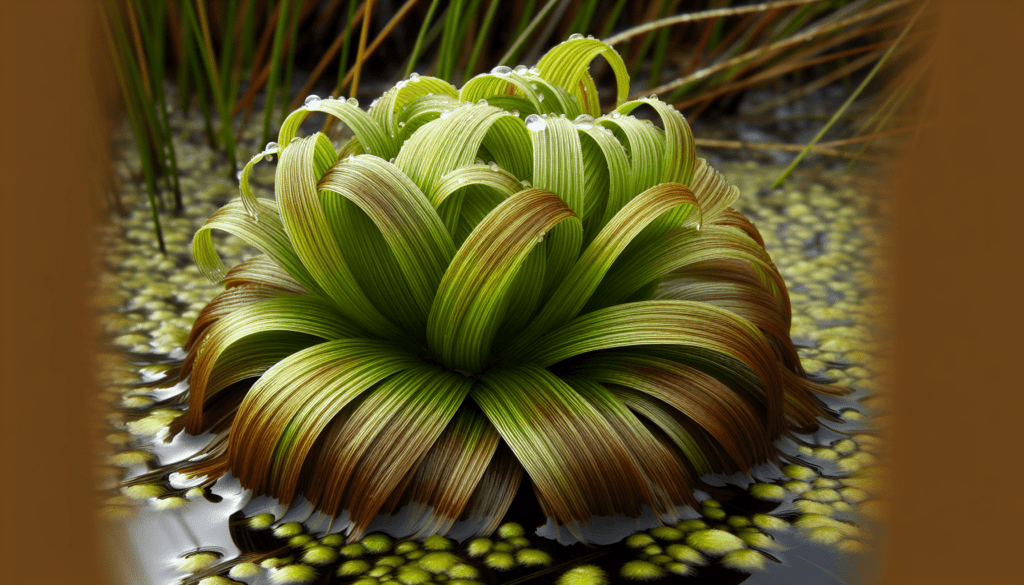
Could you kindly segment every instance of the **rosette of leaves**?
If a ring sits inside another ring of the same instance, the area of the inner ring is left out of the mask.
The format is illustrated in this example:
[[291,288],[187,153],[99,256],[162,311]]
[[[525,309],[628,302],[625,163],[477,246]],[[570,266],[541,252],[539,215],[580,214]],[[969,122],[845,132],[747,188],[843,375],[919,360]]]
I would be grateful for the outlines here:
[[[241,174],[241,197],[216,212],[193,238],[193,257],[208,276],[227,287],[202,311],[191,333],[182,377],[190,376],[189,409],[180,424],[188,433],[215,432],[219,439],[192,472],[213,475],[230,471],[246,487],[289,504],[302,494],[321,511],[345,523],[351,540],[402,512],[396,536],[443,534],[462,538],[495,530],[525,475],[550,521],[582,541],[596,542],[594,520],[639,517],[647,525],[675,521],[704,473],[742,471],[776,457],[771,441],[792,429],[810,430],[822,413],[812,393],[836,391],[806,380],[789,336],[790,310],[786,288],[754,225],[730,206],[739,192],[694,153],[692,134],[680,113],[654,98],[625,102],[629,79],[618,53],[597,39],[574,39],[554,47],[532,69],[499,67],[458,89],[439,79],[414,76],[392,87],[365,112],[350,100],[310,100],[284,121],[277,144],[253,158]],[[264,253],[227,271],[212,245],[211,230],[231,232]],[[300,123],[315,111],[339,118],[355,135],[338,150],[324,134],[295,137]],[[273,199],[255,198],[247,182],[252,166],[266,154],[279,154]],[[589,65],[601,55],[615,74],[617,107],[603,117]],[[630,115],[643,108],[658,124]]]

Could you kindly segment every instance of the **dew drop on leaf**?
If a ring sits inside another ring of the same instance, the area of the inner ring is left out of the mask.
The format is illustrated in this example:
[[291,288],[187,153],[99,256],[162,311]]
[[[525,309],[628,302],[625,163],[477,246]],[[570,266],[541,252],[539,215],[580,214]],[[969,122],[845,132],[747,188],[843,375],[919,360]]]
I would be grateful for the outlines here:
[[593,117],[587,114],[582,114],[575,118],[574,122],[579,128],[584,129],[590,129],[595,121]]
[[568,39],[570,41],[575,40],[582,39],[585,37],[580,33],[574,33],[569,36]]
[[491,74],[501,76],[505,76],[509,75],[512,71],[511,67],[500,65],[495,67],[491,70]]
[[536,114],[530,114],[525,120],[526,125],[529,130],[536,132],[542,131],[546,129],[546,121],[542,118]]
[[353,97],[349,97],[346,101],[347,104],[352,106],[354,107],[358,107],[359,103],[357,98]]
[[304,100],[304,104],[307,110],[317,110],[320,106],[322,99],[315,95],[310,95]]

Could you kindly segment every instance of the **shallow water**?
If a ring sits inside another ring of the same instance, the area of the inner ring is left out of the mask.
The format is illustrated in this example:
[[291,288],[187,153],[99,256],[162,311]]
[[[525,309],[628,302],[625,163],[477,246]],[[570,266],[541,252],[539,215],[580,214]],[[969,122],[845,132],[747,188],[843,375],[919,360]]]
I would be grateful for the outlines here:
[[[811,511],[860,527],[830,545],[815,543],[809,536],[835,535],[794,526],[782,530],[762,529],[778,547],[759,549],[769,558],[765,571],[732,571],[713,561],[686,577],[670,575],[661,582],[724,583],[848,583],[855,580],[869,557],[864,551],[881,548],[871,521],[884,516],[885,506],[879,486],[884,486],[885,471],[878,462],[884,451],[876,429],[887,422],[884,374],[885,333],[875,324],[887,314],[884,283],[879,280],[886,260],[884,202],[863,180],[818,170],[797,171],[782,190],[766,190],[782,168],[735,161],[718,167],[742,192],[737,207],[756,223],[789,288],[793,311],[793,336],[806,367],[817,379],[852,386],[856,392],[842,399],[823,399],[827,406],[845,420],[834,428],[855,437],[840,453],[831,448],[847,436],[828,430],[779,442],[779,449],[815,471],[813,479],[839,482],[835,489],[847,490],[838,502],[815,502],[801,497],[794,480],[772,465],[751,471],[756,481],[785,486],[785,499],[777,504],[754,499],[747,491],[752,477],[704,478],[723,489],[716,494],[728,521],[768,513],[791,524]],[[274,507],[266,498],[251,501],[230,477],[217,482],[211,490],[215,503],[193,493],[179,510],[160,510],[152,497],[136,502],[118,494],[117,481],[183,459],[203,446],[202,438],[176,437],[168,444],[128,434],[128,425],[185,387],[156,391],[139,384],[159,379],[167,364],[181,358],[180,348],[197,313],[221,289],[204,281],[186,251],[192,233],[211,213],[238,193],[222,159],[207,147],[177,139],[186,209],[182,216],[164,215],[168,257],[157,254],[130,144],[114,167],[123,179],[123,194],[132,213],[98,229],[104,267],[97,281],[96,306],[111,349],[98,357],[103,400],[114,407],[107,419],[111,464],[101,471],[101,512],[110,522],[113,561],[129,574],[126,582],[162,585],[187,575],[175,570],[183,555],[199,550],[216,552],[223,563],[240,554],[229,529],[229,517],[244,505],[248,516]],[[517,507],[515,518],[526,526],[531,546],[550,553],[555,565],[601,552],[591,562],[603,567],[613,579],[623,564],[644,555],[624,543],[596,549],[564,547],[529,533],[537,512]],[[506,572],[493,571],[456,548],[455,552],[481,570],[480,582],[505,583],[537,571],[520,567]],[[219,248],[227,265],[254,254],[235,238],[226,237]],[[202,120],[172,115],[176,137],[201,137]],[[133,465],[117,453],[152,452],[157,460]],[[274,165],[257,165],[256,182],[269,185]],[[250,132],[238,147],[243,155],[261,150]],[[528,582],[551,583],[572,564]],[[281,521],[304,520],[304,511],[299,506],[290,511]],[[252,583],[268,583],[269,571],[263,571]],[[172,483],[170,487],[185,490],[190,486]]]

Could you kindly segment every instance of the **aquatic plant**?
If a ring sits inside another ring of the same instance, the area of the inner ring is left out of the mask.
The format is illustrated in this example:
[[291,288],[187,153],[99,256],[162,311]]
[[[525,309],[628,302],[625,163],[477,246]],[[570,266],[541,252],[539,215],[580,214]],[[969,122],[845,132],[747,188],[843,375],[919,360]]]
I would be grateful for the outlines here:
[[[605,42],[576,35],[543,56],[534,69],[501,67],[472,78],[459,90],[442,80],[411,75],[362,111],[356,101],[310,98],[282,124],[278,139],[241,171],[241,197],[218,210],[195,235],[192,253],[201,270],[227,288],[202,311],[192,329],[181,379],[190,376],[189,411],[171,429],[218,436],[186,473],[216,477],[230,470],[243,486],[288,504],[303,494],[321,511],[344,523],[352,541],[397,515],[388,530],[395,536],[446,534],[462,539],[495,531],[526,472],[549,522],[585,542],[607,542],[610,517],[639,518],[627,532],[678,521],[684,506],[698,506],[692,492],[706,472],[734,473],[777,458],[772,441],[792,429],[809,431],[822,413],[812,393],[840,391],[806,380],[789,336],[790,309],[786,288],[754,225],[731,206],[739,192],[695,154],[691,132],[681,114],[654,97],[624,102],[629,84],[623,59]],[[349,126],[355,137],[337,149],[322,132],[297,138],[298,126],[313,112],[325,112]],[[214,250],[211,230],[233,233],[264,253],[227,270]],[[601,116],[599,92],[587,68],[600,55],[615,74],[616,108]],[[248,180],[254,163],[278,155],[274,200],[255,197]],[[653,115],[661,126],[635,116],[634,112]]]

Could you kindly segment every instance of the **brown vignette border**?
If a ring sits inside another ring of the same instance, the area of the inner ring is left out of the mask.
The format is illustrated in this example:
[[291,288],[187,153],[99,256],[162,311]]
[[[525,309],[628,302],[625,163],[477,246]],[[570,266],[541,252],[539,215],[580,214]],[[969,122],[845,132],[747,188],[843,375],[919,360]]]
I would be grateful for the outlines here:
[[[1011,583],[1020,571],[1010,564],[1020,550],[1024,503],[1019,496],[1024,466],[1015,425],[1022,406],[1021,381],[1011,372],[1024,352],[1019,332],[1024,328],[1017,222],[1022,215],[1022,190],[1014,175],[1024,161],[1024,117],[1019,59],[1024,52],[1024,3],[990,0],[978,1],[938,0],[941,12],[934,111],[915,148],[908,149],[894,183],[895,323],[898,346],[894,361],[893,494],[886,561],[878,568],[881,583]],[[110,78],[95,74],[104,68],[95,1],[57,0],[43,3],[9,2],[0,7],[0,94],[6,116],[0,150],[4,227],[0,232],[0,311],[3,454],[2,579],[3,583],[110,583],[102,574],[89,470],[94,454],[90,367],[92,328],[85,300],[92,262],[89,228],[98,215],[91,187],[100,183],[107,160],[104,99],[110,99]],[[56,146],[62,155],[43,159],[39,154]]]

